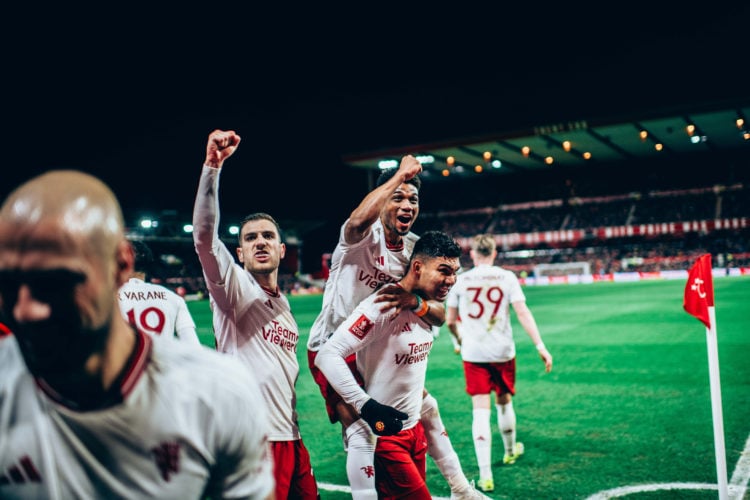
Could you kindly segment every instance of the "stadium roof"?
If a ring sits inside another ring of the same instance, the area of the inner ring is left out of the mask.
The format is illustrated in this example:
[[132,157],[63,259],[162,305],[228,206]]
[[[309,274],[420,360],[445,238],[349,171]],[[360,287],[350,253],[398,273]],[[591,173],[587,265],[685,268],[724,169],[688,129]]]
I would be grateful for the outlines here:
[[[397,148],[372,151],[344,156],[344,162],[353,167],[377,170],[380,165],[396,165],[404,154],[413,154],[424,159],[425,175],[434,177],[447,176],[473,176],[478,165],[482,175],[500,175],[513,173],[532,174],[563,168],[574,168],[595,163],[606,164],[644,159],[657,161],[661,159],[670,160],[680,155],[689,155],[697,153],[750,152],[750,101],[713,104],[695,104],[637,115],[541,124],[530,129],[516,130],[425,144],[413,144]],[[523,147],[529,147],[528,153],[524,154]]]

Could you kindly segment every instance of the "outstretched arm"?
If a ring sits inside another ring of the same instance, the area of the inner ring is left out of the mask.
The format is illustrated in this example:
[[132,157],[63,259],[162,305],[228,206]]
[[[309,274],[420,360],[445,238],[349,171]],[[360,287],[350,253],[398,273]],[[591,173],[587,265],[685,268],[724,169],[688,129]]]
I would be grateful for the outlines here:
[[385,183],[369,192],[351,214],[345,228],[345,239],[348,244],[354,244],[362,240],[367,231],[378,218],[383,207],[387,201],[400,185],[422,172],[422,167],[418,160],[412,155],[407,155],[402,158],[398,171]]
[[520,323],[530,337],[537,349],[541,358],[545,365],[546,372],[550,372],[552,368],[552,356],[546,348],[542,340],[536,323],[533,315],[527,305],[525,301],[518,301],[512,303],[515,312]]
[[240,138],[234,131],[214,130],[208,137],[206,149],[206,158],[203,165],[193,209],[193,240],[209,289],[220,307],[226,307],[227,303],[223,287],[234,264],[234,257],[229,251],[218,236],[219,215],[219,178],[223,162],[236,151]]

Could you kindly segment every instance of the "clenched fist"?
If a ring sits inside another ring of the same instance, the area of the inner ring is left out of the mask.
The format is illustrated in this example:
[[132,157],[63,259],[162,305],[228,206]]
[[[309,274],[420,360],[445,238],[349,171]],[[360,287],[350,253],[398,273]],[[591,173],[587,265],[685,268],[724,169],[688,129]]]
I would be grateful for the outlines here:
[[214,168],[221,168],[225,160],[235,152],[241,140],[240,136],[233,131],[223,131],[218,129],[209,134],[206,150],[206,158],[204,164]]

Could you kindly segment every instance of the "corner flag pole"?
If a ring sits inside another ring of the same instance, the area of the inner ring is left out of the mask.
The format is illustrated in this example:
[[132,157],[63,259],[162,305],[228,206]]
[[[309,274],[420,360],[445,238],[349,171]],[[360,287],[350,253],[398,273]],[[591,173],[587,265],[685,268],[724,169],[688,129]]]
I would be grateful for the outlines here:
[[706,327],[707,345],[712,410],[715,453],[719,500],[729,500],[728,492],[726,458],[724,439],[722,407],[716,322],[711,268],[711,254],[704,254],[698,259],[689,272],[688,281],[686,285],[683,306],[686,311],[704,323]]
[[715,307],[711,306],[708,309],[712,327],[706,329],[708,353],[710,388],[712,408],[714,440],[719,493],[719,499],[724,500],[728,499],[727,471],[724,437],[720,379],[718,354],[717,335],[715,324]]

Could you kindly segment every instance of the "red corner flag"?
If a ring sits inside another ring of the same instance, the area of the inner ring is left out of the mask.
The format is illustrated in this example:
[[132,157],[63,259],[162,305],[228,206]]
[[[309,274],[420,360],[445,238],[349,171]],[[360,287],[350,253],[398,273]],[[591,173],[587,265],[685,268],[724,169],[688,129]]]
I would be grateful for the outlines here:
[[714,306],[714,297],[712,279],[711,254],[707,253],[700,256],[690,270],[684,294],[684,301],[683,306],[686,312],[692,315],[704,323],[707,328],[711,327],[708,308]]

